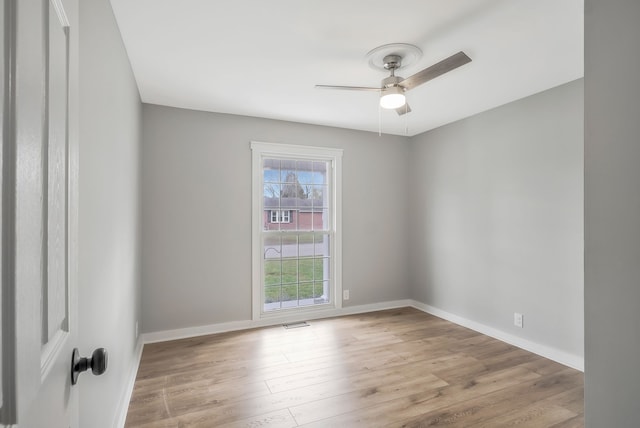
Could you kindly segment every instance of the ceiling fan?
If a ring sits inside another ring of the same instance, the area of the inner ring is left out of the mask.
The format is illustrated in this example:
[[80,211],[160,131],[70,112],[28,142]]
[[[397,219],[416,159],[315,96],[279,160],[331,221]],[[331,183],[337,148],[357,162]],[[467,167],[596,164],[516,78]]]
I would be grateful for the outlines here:
[[[333,85],[316,85],[315,88],[363,91],[372,91],[380,93],[380,107],[387,109],[395,109],[399,116],[412,111],[406,102],[405,92],[467,63],[472,61],[465,53],[461,51],[406,78],[395,75],[396,71],[402,67],[402,62],[407,53],[416,54],[421,52],[417,47],[410,45],[397,44],[382,46],[373,50],[366,56],[370,57],[370,64],[375,68],[382,68],[389,71],[390,75],[382,80],[380,87],[337,86]],[[382,62],[378,64],[373,64],[376,60],[373,54],[381,52],[384,56],[380,58]],[[390,49],[399,47],[405,48],[388,54]],[[406,47],[410,47],[413,51],[407,51]]]

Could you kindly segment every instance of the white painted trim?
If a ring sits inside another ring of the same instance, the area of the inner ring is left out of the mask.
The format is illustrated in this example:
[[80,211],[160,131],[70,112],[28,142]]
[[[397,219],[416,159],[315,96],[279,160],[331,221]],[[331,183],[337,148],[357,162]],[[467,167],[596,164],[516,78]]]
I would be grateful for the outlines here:
[[571,354],[552,347],[519,337],[483,324],[465,318],[434,307],[417,301],[412,301],[411,306],[422,311],[486,335],[549,359],[559,363],[578,370],[584,372],[584,358],[577,355]]
[[50,3],[53,7],[59,20],[62,27],[65,28],[69,28],[70,26],[69,20],[65,11],[62,0],[50,0]]
[[41,382],[43,382],[50,372],[54,364],[57,360],[60,354],[64,350],[64,346],[69,337],[69,333],[58,329],[54,336],[43,348],[41,356]]
[[252,205],[251,209],[252,215],[252,239],[251,243],[252,259],[252,319],[259,319],[261,311],[261,304],[262,300],[259,292],[256,291],[256,287],[260,284],[262,275],[261,256],[261,235],[262,207],[263,203],[260,200],[263,178],[258,172],[262,170],[261,165],[261,156],[254,151],[254,143],[250,144],[252,152]]
[[133,391],[137,374],[141,359],[144,344],[141,336],[139,335],[134,353],[134,364],[132,364],[127,381],[126,387],[117,408],[115,420],[113,424],[114,428],[124,428],[125,426],[126,418],[130,401]]
[[413,306],[413,300],[398,300],[385,302],[318,311],[314,313],[298,314],[292,314],[292,316],[286,317],[251,320],[241,320],[208,325],[146,333],[141,335],[142,339],[145,344],[188,338],[212,334],[262,327],[277,325],[294,322],[364,313],[382,310]]
[[[0,182],[1,186],[0,197],[2,201],[0,209],[0,234],[2,238],[0,245],[0,306],[0,368],[0,399],[2,406],[3,420],[10,420],[15,418],[17,406],[16,345],[15,337],[17,311],[14,302],[17,292],[15,284],[16,274],[15,252],[16,248],[16,197],[17,171],[15,157],[17,152],[15,90],[15,74],[17,19],[17,2],[3,2],[2,20],[3,24],[2,37],[4,62],[10,66],[7,74],[3,66],[1,73],[2,94],[4,105],[2,130],[3,134],[1,148],[5,159],[0,166]],[[10,87],[8,93],[4,90],[7,83]]]
[[333,239],[331,243],[331,253],[333,262],[332,266],[333,270],[332,277],[334,284],[334,303],[336,309],[342,309],[343,305],[342,264],[343,266],[342,253],[342,186],[343,182],[342,173],[342,157],[343,151],[340,149],[336,149],[337,151],[333,157],[332,170],[331,197],[333,198],[332,203]]
[[276,325],[293,322],[341,316],[405,307],[412,307],[422,311],[494,338],[575,369],[584,372],[584,358],[561,350],[516,336],[431,306],[411,299],[399,300],[319,311],[314,313],[300,314],[288,317],[251,320],[244,320],[155,332],[146,333],[141,336],[144,343],[153,343],[227,332]]
[[287,153],[296,157],[301,156],[311,159],[317,158],[337,157],[341,157],[344,150],[339,148],[325,147],[320,147],[300,145],[277,143],[272,143],[255,141],[251,141],[250,148],[259,152],[267,156],[279,157],[283,155],[283,153]]
[[[296,159],[300,158],[313,160],[320,159],[329,161],[331,165],[331,170],[329,187],[331,203],[330,252],[332,294],[329,304],[333,309],[340,309],[343,303],[342,294],[342,178],[342,163],[343,149],[326,147],[320,147],[251,141],[250,146],[252,154],[252,318],[256,320],[272,318],[274,314],[263,312],[263,288],[262,279],[264,275],[263,268],[263,217],[264,213],[263,200],[263,177],[262,162],[265,157],[287,158]],[[300,312],[301,319],[319,318],[314,314],[306,314],[308,308],[297,308],[290,311]],[[317,308],[319,312],[324,312],[324,309]],[[276,314],[275,317],[288,316]]]

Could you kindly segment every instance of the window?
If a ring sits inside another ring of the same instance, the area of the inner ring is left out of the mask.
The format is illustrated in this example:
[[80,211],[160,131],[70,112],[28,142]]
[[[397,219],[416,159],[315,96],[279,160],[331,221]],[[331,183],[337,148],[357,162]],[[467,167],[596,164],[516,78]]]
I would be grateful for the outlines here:
[[271,210],[271,218],[270,222],[273,223],[290,223],[290,211],[288,210]]
[[253,172],[253,310],[254,318],[265,317],[295,312],[341,307],[341,280],[340,189],[340,174],[342,150],[325,148],[252,142]]

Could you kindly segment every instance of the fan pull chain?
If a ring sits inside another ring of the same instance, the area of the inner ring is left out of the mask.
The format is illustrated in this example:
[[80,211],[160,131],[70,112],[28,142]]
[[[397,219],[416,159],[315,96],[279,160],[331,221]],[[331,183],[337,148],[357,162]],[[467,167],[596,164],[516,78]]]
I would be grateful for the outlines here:
[[382,109],[379,103],[378,105],[378,129],[379,137],[381,137],[381,113]]
[[405,103],[405,135],[409,136],[408,127],[408,103]]

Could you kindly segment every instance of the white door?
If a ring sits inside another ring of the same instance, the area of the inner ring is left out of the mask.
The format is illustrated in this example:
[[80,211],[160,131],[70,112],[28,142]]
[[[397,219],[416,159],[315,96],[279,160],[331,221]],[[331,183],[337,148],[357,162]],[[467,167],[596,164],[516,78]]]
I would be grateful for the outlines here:
[[71,386],[70,378],[72,349],[77,346],[76,322],[77,163],[77,34],[73,34],[77,22],[78,0],[3,0],[2,21],[3,52],[2,163],[2,385],[0,425],[24,428],[77,426],[77,387]]

